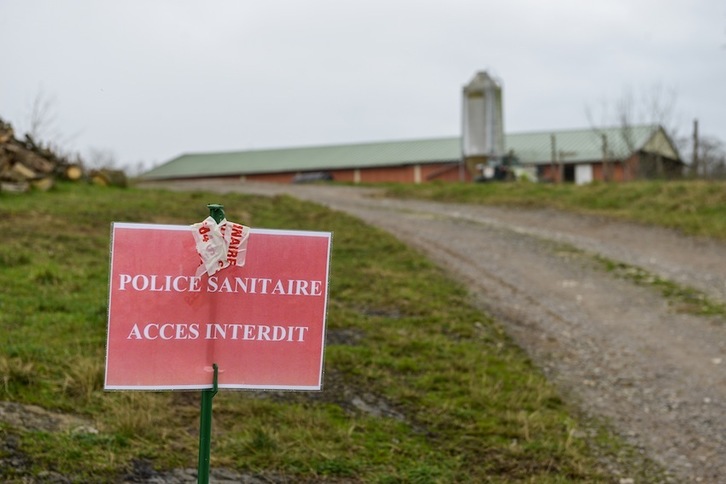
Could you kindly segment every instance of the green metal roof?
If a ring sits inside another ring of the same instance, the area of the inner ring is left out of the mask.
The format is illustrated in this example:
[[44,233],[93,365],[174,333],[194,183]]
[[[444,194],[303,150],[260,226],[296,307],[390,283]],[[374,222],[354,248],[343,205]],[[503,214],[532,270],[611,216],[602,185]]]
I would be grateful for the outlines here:
[[344,169],[354,167],[358,168],[438,161],[457,161],[460,156],[459,138],[440,138],[432,139],[370,143],[259,150],[219,153],[186,154],[172,160],[146,173],[143,177],[149,179],[237,174],[271,173]]
[[653,145],[650,151],[661,150],[663,155],[678,158],[677,153],[662,129],[655,125],[642,125],[628,128],[617,127],[595,129],[591,128],[572,130],[512,134],[506,136],[506,150],[513,150],[523,164],[544,164],[552,162],[552,136],[554,136],[555,148],[561,161],[565,163],[571,163],[602,160],[603,156],[603,134],[607,139],[608,159],[623,159],[629,156],[634,152],[645,148],[649,145],[649,141],[656,136],[663,137],[669,146]]
[[[455,162],[461,159],[461,141],[459,137],[443,138],[275,149],[212,153],[184,154],[143,174],[144,179],[159,179],[290,172],[301,172],[432,163],[445,161]],[[674,153],[676,151],[659,126],[635,126],[626,132],[622,128],[586,129],[560,131],[547,131],[505,135],[506,150],[513,150],[523,164],[542,164],[551,162],[551,135],[555,136],[557,151],[562,153],[562,161],[567,163],[598,160],[602,159],[602,134],[607,135],[609,158],[620,159],[632,154],[629,145],[642,150],[659,131]]]

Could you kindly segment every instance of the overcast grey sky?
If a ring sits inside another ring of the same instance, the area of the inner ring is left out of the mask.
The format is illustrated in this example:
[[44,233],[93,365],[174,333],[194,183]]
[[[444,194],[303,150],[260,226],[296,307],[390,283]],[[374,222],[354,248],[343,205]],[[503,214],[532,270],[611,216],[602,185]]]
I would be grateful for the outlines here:
[[587,127],[586,106],[592,106],[595,121],[605,120],[603,100],[616,101],[628,88],[637,95],[658,85],[677,93],[675,120],[681,134],[689,134],[693,118],[699,118],[702,133],[726,139],[726,3],[722,0],[511,0],[498,2],[475,0],[375,0],[237,1],[129,0],[0,0],[0,115],[22,132],[28,128],[33,99],[53,100],[54,125],[48,134],[67,148],[87,155],[91,149],[110,151],[122,165],[159,164],[182,153],[407,139],[458,135],[460,131],[461,88],[478,70],[487,70],[504,81],[505,132]]

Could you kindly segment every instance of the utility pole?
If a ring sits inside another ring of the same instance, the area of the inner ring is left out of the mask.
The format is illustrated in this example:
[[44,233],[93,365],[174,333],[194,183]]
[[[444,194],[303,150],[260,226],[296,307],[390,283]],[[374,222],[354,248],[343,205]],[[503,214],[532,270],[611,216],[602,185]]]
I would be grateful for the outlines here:
[[558,184],[561,180],[561,170],[556,171],[557,161],[556,138],[554,134],[551,134],[551,165],[552,181]]
[[610,167],[608,159],[608,148],[607,137],[605,133],[602,133],[602,152],[603,174],[603,179],[605,182],[609,182],[611,177],[610,171]]
[[691,172],[693,177],[698,177],[699,167],[699,158],[698,154],[699,148],[698,122],[698,119],[694,119],[693,126],[693,148],[692,157]]

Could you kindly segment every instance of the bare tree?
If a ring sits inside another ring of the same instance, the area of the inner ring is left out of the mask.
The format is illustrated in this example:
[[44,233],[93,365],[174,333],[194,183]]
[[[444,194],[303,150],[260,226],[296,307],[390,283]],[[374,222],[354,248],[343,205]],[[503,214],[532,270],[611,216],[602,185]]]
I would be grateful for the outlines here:
[[[639,125],[661,126],[678,150],[683,144],[683,139],[679,136],[676,119],[677,94],[675,89],[667,87],[659,82],[636,92],[631,86],[626,86],[619,97],[613,100],[602,99],[599,109],[594,109],[590,106],[585,106],[585,114],[594,133],[601,137],[604,173],[605,181],[609,179],[610,162],[614,159],[606,134],[602,128],[614,126],[618,128],[618,134],[630,153],[634,153],[639,147],[636,143],[634,128]],[[664,170],[661,162],[656,159],[655,168],[639,166],[639,176],[648,175],[663,176]],[[599,122],[596,122],[596,112],[599,112]],[[656,173],[646,173],[654,170]]]
[[676,138],[678,133],[678,122],[676,109],[678,96],[676,90],[661,83],[657,83],[646,89],[641,92],[642,108],[641,119],[650,124],[656,124],[662,126],[671,138]]
[[[599,110],[587,105],[584,109],[590,126],[600,134],[603,126],[616,126],[621,129],[623,139],[629,148],[634,148],[633,143],[632,130],[635,126],[644,124],[662,126],[674,143],[678,136],[678,132],[676,116],[677,94],[675,89],[667,87],[660,83],[655,83],[649,87],[641,89],[637,94],[631,86],[626,86],[619,97],[613,100],[601,99]],[[599,111],[599,120],[595,120],[597,111]]]
[[39,148],[51,150],[57,157],[70,160],[75,159],[77,164],[81,164],[79,155],[69,147],[73,141],[80,133],[65,137],[57,126],[58,114],[57,110],[58,102],[55,95],[48,94],[41,86],[32,101],[28,106],[27,121],[27,128],[25,132],[26,141],[31,145]]
[[722,179],[726,178],[726,144],[721,140],[712,136],[704,136],[698,138],[698,142],[695,147],[691,147],[694,153],[693,158],[698,161],[692,165],[691,176],[707,179]]
[[91,147],[88,151],[88,154],[86,158],[87,165],[91,168],[99,170],[102,169],[116,169],[118,163],[115,155],[112,150]]
[[31,136],[35,141],[43,141],[50,143],[59,136],[56,127],[57,115],[56,107],[57,105],[57,100],[55,96],[46,94],[44,90],[40,88],[33,99],[29,107],[27,135]]

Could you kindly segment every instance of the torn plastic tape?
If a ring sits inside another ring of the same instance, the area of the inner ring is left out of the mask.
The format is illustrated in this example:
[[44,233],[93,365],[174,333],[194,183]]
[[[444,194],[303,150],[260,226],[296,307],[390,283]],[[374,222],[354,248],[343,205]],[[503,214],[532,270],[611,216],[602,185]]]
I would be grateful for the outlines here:
[[223,220],[219,224],[210,216],[202,222],[192,225],[192,229],[198,253],[202,262],[195,275],[200,276],[206,272],[210,276],[231,265],[244,266],[249,235],[249,227]]

